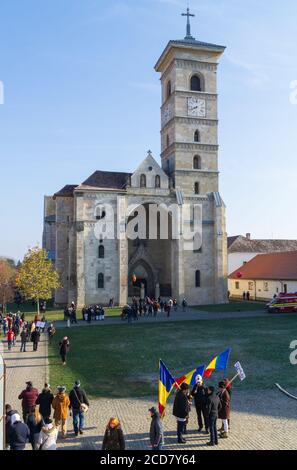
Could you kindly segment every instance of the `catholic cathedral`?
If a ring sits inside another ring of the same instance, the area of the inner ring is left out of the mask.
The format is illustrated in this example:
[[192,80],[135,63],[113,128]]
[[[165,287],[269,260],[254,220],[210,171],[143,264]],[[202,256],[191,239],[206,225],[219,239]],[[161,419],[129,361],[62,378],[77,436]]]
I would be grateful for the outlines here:
[[[63,305],[75,301],[78,307],[93,304],[107,304],[112,297],[116,305],[125,305],[133,296],[168,297],[176,298],[180,302],[185,297],[190,305],[227,302],[227,240],[225,220],[225,206],[219,192],[218,152],[217,72],[219,60],[225,50],[224,46],[198,41],[191,34],[189,9],[187,13],[187,34],[183,40],[170,40],[154,67],[161,76],[161,167],[150,151],[135,171],[131,173],[96,171],[80,184],[68,184],[51,196],[45,196],[43,244],[61,277],[62,288],[55,292],[56,305]],[[184,237],[150,240],[121,238],[107,239],[96,236],[96,223],[105,216],[104,205],[112,206],[116,218],[118,210],[125,211],[129,207],[148,206],[152,204],[202,204],[202,245],[198,250],[186,251]]]

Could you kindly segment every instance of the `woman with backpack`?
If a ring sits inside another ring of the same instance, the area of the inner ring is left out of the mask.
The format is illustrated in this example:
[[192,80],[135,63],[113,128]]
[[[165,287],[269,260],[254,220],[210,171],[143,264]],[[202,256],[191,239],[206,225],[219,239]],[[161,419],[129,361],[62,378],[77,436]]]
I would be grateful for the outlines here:
[[102,446],[102,450],[112,451],[115,450],[125,450],[125,442],[123,432],[119,421],[117,418],[113,417],[114,418],[111,418],[107,426],[104,437]]

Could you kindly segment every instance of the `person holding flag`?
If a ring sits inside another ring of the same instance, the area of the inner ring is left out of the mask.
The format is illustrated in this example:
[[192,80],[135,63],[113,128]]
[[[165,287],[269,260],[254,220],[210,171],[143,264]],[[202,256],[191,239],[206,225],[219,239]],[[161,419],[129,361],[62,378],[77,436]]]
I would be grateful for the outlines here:
[[[196,384],[192,390],[191,395],[194,399],[195,406],[197,415],[198,425],[198,433],[202,432],[203,428],[203,422],[204,420],[205,431],[207,435],[209,432],[208,414],[207,413],[206,406],[208,395],[207,389],[204,385],[203,379],[201,375],[196,376]],[[203,415],[203,420],[202,418]]]
[[183,436],[185,429],[190,410],[190,404],[188,399],[189,385],[184,382],[181,384],[180,388],[176,394],[173,407],[173,414],[177,420],[177,435],[178,443],[187,443]]
[[159,382],[158,393],[159,407],[158,405],[160,417],[163,419],[165,414],[165,410],[168,398],[170,394],[175,383],[175,381],[171,374],[162,360],[159,360]]

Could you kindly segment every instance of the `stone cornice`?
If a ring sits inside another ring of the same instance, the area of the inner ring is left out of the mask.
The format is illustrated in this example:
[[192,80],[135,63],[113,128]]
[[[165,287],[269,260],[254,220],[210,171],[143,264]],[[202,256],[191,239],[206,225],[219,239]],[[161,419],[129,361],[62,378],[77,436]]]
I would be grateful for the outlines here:
[[184,143],[176,142],[172,144],[161,153],[161,158],[168,155],[173,153],[178,150],[191,151],[195,152],[199,151],[208,152],[218,152],[220,146],[216,145],[207,144],[195,143]]
[[186,90],[176,89],[174,90],[173,90],[171,94],[161,105],[161,110],[167,105],[172,102],[174,97],[179,96],[189,97],[194,96],[202,99],[206,99],[212,101],[217,100],[219,94],[200,91]]
[[180,172],[195,173],[200,173],[213,174],[218,175],[220,172],[217,170],[212,170],[202,169],[198,170],[196,169],[178,168],[177,170],[176,168],[176,173]]
[[204,118],[196,117],[198,118],[193,117],[179,116],[174,116],[162,127],[161,132],[165,130],[171,125],[174,120],[178,123],[185,124],[192,124],[198,126],[218,126],[219,121],[216,119]]
[[216,71],[218,67],[218,63],[210,63],[203,61],[199,61],[199,62],[191,60],[183,59],[173,59],[166,69],[162,76],[162,80],[167,78],[171,71],[173,67],[178,68],[189,69],[193,71]]

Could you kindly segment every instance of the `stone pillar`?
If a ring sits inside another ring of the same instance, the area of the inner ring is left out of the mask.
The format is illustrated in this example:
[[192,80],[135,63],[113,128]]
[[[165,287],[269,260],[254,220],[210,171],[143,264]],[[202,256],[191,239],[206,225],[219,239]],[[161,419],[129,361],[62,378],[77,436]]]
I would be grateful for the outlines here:
[[85,260],[84,253],[85,249],[84,242],[85,244],[84,235],[84,224],[83,220],[84,216],[84,201],[83,194],[78,194],[76,200],[76,263],[76,272],[77,294],[77,308],[83,308],[86,302],[85,287]]
[[179,304],[185,296],[185,290],[184,267],[184,241],[181,235],[181,238],[174,241],[172,252],[171,261],[171,271],[174,277],[172,284],[172,296],[178,300]]
[[226,224],[225,215],[225,205],[220,196],[219,193],[215,193],[214,204],[214,218],[215,222],[214,229],[214,234],[215,248],[214,252],[215,258],[215,264],[214,297],[214,303],[228,303],[228,265],[227,242]]
[[117,226],[118,248],[119,277],[119,285],[118,302],[121,307],[126,304],[128,300],[128,241],[126,235],[126,200],[124,196],[119,196],[117,199]]
[[157,300],[160,296],[160,285],[158,282],[155,287],[155,297]]

